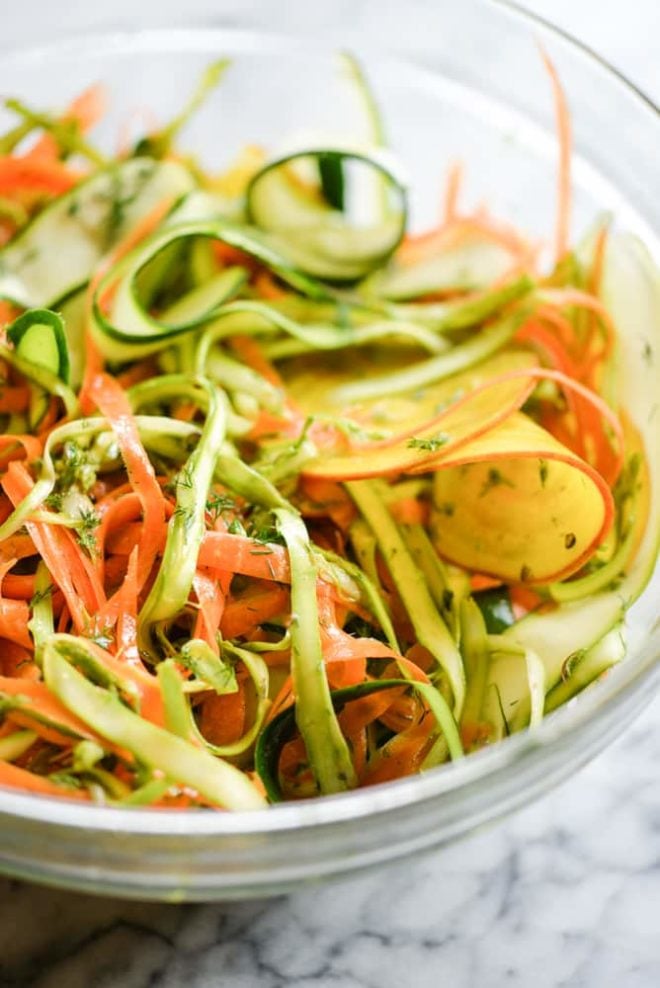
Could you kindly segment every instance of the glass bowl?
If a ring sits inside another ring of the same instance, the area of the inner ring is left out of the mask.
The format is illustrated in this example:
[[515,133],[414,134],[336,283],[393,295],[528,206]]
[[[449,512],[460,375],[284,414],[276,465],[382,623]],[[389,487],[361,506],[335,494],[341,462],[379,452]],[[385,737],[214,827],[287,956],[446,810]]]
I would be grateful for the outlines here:
[[[413,223],[432,219],[446,167],[457,158],[467,163],[467,198],[487,201],[494,212],[547,239],[553,224],[556,157],[552,100],[535,41],[540,41],[556,62],[572,106],[575,142],[575,232],[582,231],[597,212],[612,211],[621,225],[638,233],[657,258],[660,220],[656,157],[660,141],[660,116],[651,102],[592,53],[534,18],[504,5],[467,0],[459,4],[423,4],[412,18],[408,4],[365,2],[347,27],[340,3],[298,23],[295,36],[272,34],[267,12],[250,4],[229,27],[93,36],[3,55],[0,65],[0,92],[17,95],[40,106],[60,105],[94,79],[110,86],[114,106],[101,135],[109,147],[135,109],[167,120],[209,61],[226,54],[237,60],[226,80],[188,128],[185,144],[218,169],[248,140],[273,145],[293,130],[340,128],[350,110],[338,88],[336,49],[347,46],[361,57],[383,109],[391,143],[410,169]],[[452,841],[533,799],[574,773],[617,735],[655,694],[660,676],[660,634],[654,601],[659,573],[631,614],[632,644],[628,658],[602,681],[547,718],[535,732],[519,734],[462,762],[415,777],[350,794],[273,808],[262,814],[106,809],[0,790],[0,871],[38,881],[91,891],[171,901],[225,899],[279,893],[303,882],[351,872]]]

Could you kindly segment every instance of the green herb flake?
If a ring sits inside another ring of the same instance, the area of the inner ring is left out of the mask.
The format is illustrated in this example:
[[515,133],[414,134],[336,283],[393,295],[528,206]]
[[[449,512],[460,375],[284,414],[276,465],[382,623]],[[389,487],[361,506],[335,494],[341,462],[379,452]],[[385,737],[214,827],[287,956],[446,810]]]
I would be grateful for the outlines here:
[[479,496],[482,497],[486,495],[492,490],[501,486],[506,486],[511,488],[515,488],[515,484],[507,478],[496,468],[490,468],[488,471],[487,477],[483,485]]
[[432,437],[422,438],[411,438],[407,443],[407,447],[413,449],[418,449],[424,451],[435,452],[441,449],[450,441],[451,437],[445,433],[439,433]]

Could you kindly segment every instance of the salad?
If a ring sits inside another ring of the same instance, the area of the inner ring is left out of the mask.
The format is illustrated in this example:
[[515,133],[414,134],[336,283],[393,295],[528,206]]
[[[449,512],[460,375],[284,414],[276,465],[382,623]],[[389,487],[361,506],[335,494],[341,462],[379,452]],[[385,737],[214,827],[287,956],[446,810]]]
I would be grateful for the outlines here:
[[654,572],[660,531],[657,338],[660,330],[660,281],[644,247],[603,220],[575,245],[570,244],[570,121],[563,90],[549,61],[559,132],[558,208],[551,263],[538,245],[487,212],[463,207],[459,167],[448,176],[441,222],[421,235],[407,231],[407,191],[385,142],[383,122],[358,62],[345,55],[337,58],[365,123],[366,141],[291,139],[277,154],[249,145],[221,175],[184,153],[179,132],[230,66],[212,64],[181,114],[108,157],[87,136],[104,112],[105,93],[94,86],[57,114],[6,101],[17,122],[0,140],[0,419],[0,786],[108,805],[253,810],[278,801],[338,793],[426,771],[533,728],[626,656],[625,615]]

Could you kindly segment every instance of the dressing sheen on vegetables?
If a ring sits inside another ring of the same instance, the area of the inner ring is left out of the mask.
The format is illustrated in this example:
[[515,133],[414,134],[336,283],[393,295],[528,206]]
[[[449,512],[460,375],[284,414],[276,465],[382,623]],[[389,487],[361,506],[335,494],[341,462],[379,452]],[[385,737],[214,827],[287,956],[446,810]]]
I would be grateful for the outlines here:
[[352,88],[361,132],[312,142],[288,134],[285,150],[246,147],[222,175],[181,153],[180,130],[231,67],[225,59],[209,67],[189,102],[171,122],[109,159],[86,138],[104,111],[105,95],[95,86],[53,116],[7,101],[20,122],[0,140],[0,705],[0,786],[105,805],[252,811],[280,801],[335,794],[429,770],[534,727],[625,658],[626,613],[654,573],[660,536],[660,418],[657,414],[660,278],[642,244],[601,222],[571,250],[569,111],[554,69],[547,60],[560,127],[558,216],[551,263],[521,234],[487,215],[460,207],[458,171],[449,175],[443,220],[425,234],[407,232],[407,188],[385,143],[383,122],[359,64],[342,54],[337,69]]

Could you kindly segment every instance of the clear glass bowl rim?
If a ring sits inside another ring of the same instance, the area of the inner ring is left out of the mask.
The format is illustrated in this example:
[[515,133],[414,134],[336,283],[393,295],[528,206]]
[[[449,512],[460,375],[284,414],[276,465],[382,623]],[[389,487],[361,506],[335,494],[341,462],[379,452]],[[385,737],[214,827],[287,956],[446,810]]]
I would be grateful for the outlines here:
[[[242,835],[267,838],[269,834],[300,830],[319,830],[404,808],[411,810],[484,782],[491,790],[523,761],[541,760],[553,745],[568,744],[596,721],[625,710],[639,710],[656,695],[660,682],[658,626],[639,654],[629,657],[606,678],[573,702],[550,714],[534,732],[523,732],[459,762],[416,776],[345,794],[271,807],[268,811],[224,813],[126,809],[70,803],[64,800],[27,794],[0,787],[0,824],[11,819],[38,824],[53,824],[70,831],[100,832],[145,838],[188,834],[208,838]],[[277,42],[296,43],[296,35],[281,35],[260,29],[206,28],[161,28],[82,34],[39,45],[16,46],[2,52],[5,63],[76,54],[92,45],[105,52],[148,51],[151,46],[180,45],[192,51],[196,42],[206,45],[229,38],[257,36]],[[593,49],[542,17],[508,0],[489,0],[492,5],[592,62],[635,97],[636,101],[660,123],[660,108],[649,96]],[[609,730],[610,740],[627,725],[624,716],[620,727]],[[394,65],[400,58],[388,55],[387,60]]]

